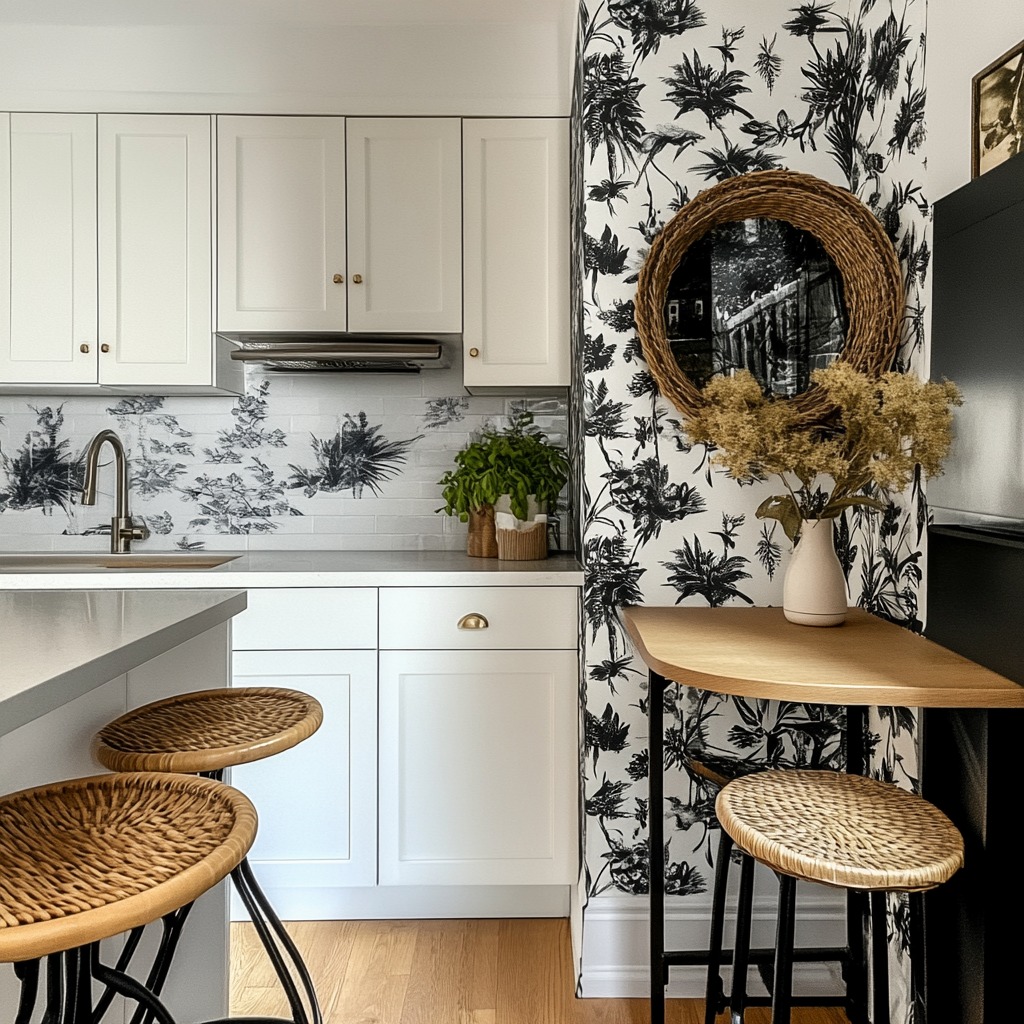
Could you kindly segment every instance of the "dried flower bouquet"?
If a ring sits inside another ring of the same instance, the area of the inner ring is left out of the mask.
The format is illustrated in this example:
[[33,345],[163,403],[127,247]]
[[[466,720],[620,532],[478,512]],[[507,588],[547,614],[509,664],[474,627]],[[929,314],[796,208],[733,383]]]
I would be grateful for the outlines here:
[[715,377],[702,390],[704,405],[696,412],[684,418],[683,427],[691,441],[713,447],[712,462],[724,466],[733,479],[764,479],[773,475],[781,478],[787,493],[773,495],[758,505],[757,517],[778,519],[790,540],[796,539],[802,520],[837,518],[846,507],[861,506],[871,510],[885,509],[885,503],[862,492],[872,483],[884,491],[900,491],[910,483],[919,464],[926,477],[938,476],[952,440],[952,407],[963,404],[958,387],[950,381],[922,381],[910,373],[888,372],[872,377],[841,361],[811,372],[812,382],[825,391],[835,411],[821,424],[799,425],[795,408],[786,400],[765,396],[758,381],[745,369],[731,377]]

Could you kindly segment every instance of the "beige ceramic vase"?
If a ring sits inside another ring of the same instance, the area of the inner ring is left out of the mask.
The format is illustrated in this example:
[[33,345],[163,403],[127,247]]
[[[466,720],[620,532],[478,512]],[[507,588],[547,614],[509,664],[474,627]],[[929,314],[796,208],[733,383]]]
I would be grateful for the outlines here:
[[812,626],[833,626],[843,624],[847,614],[847,595],[845,578],[835,550],[832,519],[809,519],[802,521],[795,548],[787,568],[784,582],[783,607],[786,619],[797,624]]

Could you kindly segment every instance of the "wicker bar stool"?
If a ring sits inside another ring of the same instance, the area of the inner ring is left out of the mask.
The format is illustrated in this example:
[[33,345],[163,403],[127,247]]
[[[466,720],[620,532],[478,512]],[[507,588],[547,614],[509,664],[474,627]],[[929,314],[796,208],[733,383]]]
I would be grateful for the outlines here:
[[[763,863],[779,877],[777,930],[772,992],[772,1024],[789,1024],[791,1019],[793,951],[796,883],[799,879],[870,894],[873,1024],[888,1024],[889,1002],[886,893],[908,893],[911,929],[912,991],[921,992],[921,956],[923,936],[923,893],[947,881],[964,863],[963,837],[949,819],[933,804],[894,785],[858,775],[816,770],[769,770],[737,778],[722,788],[715,801],[719,822],[748,861]],[[734,971],[745,977],[747,964],[734,957]]]
[[[256,835],[256,811],[242,793],[220,782],[196,777],[147,773],[125,773],[79,778],[0,796],[0,962],[13,964],[22,986],[15,1024],[28,1024],[38,1001],[41,962],[47,964],[43,1018],[48,1024],[91,1024],[100,1020],[117,993],[137,1002],[139,1016],[165,1024],[175,1024],[169,1012],[149,987],[126,973],[144,926],[175,915],[235,869],[244,858]],[[99,941],[125,933],[129,935],[115,965],[100,962]],[[103,986],[94,996],[94,981]]]
[[[142,771],[197,774],[221,781],[225,769],[267,757],[295,746],[316,732],[322,722],[322,707],[314,697],[296,690],[267,687],[244,687],[194,691],[155,701],[129,711],[102,728],[94,738],[93,753],[99,762],[113,771]],[[230,875],[288,999],[292,1024],[321,1024],[322,1017],[315,989],[300,953],[259,886],[246,857]],[[154,987],[158,993],[164,979],[156,979]]]
[[[734,970],[729,995],[727,999],[721,969],[728,956],[723,947],[729,874],[735,844],[727,831],[722,827],[715,862],[705,997],[705,1024],[714,1024],[719,1014],[728,1008],[733,1021],[742,1021],[746,1006],[766,1003],[765,997],[751,997],[747,995],[746,970]],[[745,964],[755,963],[764,984],[771,990],[770,968],[775,952],[769,949],[750,950],[750,937],[753,914],[754,882],[754,862],[752,858],[740,855],[740,884],[737,903],[735,948],[732,952],[733,960]],[[719,791],[733,780],[763,770],[759,765],[736,758],[714,755],[706,751],[683,750],[682,761],[685,769],[693,776]],[[806,963],[836,962],[841,965],[845,975],[849,952],[846,948],[802,947],[793,951],[794,960]],[[793,1005],[845,1005],[849,1002],[845,995],[793,996]]]

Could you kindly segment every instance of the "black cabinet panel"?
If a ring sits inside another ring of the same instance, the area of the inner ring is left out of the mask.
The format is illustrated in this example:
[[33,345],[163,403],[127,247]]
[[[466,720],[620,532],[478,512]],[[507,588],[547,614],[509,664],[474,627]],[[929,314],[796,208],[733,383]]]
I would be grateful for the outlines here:
[[[1019,1019],[1021,1004],[1019,922],[1024,911],[1024,882],[1019,853],[1020,751],[1024,745],[1024,710],[925,710],[922,723],[922,793],[951,816],[965,837],[965,867],[950,882],[926,895],[926,992],[931,1020],[974,1024]],[[935,526],[929,530],[926,637],[1016,681],[1024,683],[1024,542]]]

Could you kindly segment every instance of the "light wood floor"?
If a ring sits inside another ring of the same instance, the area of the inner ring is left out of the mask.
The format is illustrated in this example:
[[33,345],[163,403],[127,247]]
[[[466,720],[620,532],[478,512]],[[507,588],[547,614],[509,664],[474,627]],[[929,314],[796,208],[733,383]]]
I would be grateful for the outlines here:
[[[564,919],[510,920],[355,921],[294,923],[288,926],[314,978],[326,1024],[648,1024],[649,1004],[643,999],[575,999],[568,923]],[[251,924],[232,924],[231,1015],[286,1015],[286,1005]],[[703,1024],[703,1001],[668,1000],[666,1024]],[[793,1024],[849,1024],[846,1015],[837,1008],[794,1009]],[[760,1007],[747,1010],[746,1024],[768,1024],[770,1011]]]

